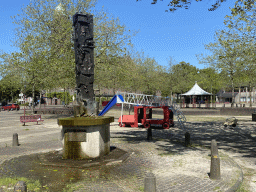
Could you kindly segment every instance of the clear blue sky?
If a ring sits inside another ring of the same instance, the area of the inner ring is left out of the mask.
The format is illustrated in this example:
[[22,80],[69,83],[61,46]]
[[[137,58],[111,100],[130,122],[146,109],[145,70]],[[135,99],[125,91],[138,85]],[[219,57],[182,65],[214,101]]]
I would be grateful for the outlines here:
[[[143,50],[145,54],[155,59],[160,65],[167,66],[168,62],[170,56],[178,62],[185,61],[199,68],[204,68],[204,65],[199,64],[196,55],[201,53],[206,54],[210,54],[204,49],[204,45],[214,41],[214,34],[216,30],[224,28],[223,20],[226,15],[230,15],[229,7],[233,7],[236,0],[229,0],[223,3],[216,11],[211,12],[207,10],[216,0],[211,0],[203,2],[193,2],[189,9],[180,9],[173,13],[164,11],[169,8],[168,7],[169,0],[159,1],[156,5],[151,5],[152,0],[143,0],[136,2],[136,0],[98,0],[97,9],[101,9],[102,5],[110,13],[119,18],[122,24],[125,24],[128,28],[139,32],[132,40],[136,50],[139,51]],[[7,52],[11,52],[17,50],[15,47],[11,47],[11,40],[15,37],[13,30],[15,27],[10,16],[16,15],[23,6],[28,4],[30,0],[9,0],[0,2],[0,50]]]

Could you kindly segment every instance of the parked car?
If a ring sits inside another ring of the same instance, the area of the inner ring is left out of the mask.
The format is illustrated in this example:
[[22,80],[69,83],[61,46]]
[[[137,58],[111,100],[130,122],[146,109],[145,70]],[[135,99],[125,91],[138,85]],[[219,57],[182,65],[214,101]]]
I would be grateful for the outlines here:
[[1,108],[3,111],[7,110],[11,111],[10,110],[12,111],[15,110],[19,110],[20,108],[21,107],[17,104],[8,104],[6,105],[1,107]]

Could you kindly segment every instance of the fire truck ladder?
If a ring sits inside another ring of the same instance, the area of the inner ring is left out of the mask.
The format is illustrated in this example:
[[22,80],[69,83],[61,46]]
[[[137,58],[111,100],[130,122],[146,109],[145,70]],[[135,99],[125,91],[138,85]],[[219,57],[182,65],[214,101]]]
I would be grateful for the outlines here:
[[[186,118],[176,103],[172,103],[174,104],[170,105],[170,99],[169,97],[165,97],[150,95],[139,94],[123,92],[117,92],[117,95],[121,95],[123,99],[122,106],[121,117],[122,117],[123,105],[124,104],[138,105],[157,106],[170,106],[170,107],[177,119],[180,126],[183,130],[185,130],[185,126]],[[121,123],[122,121],[122,119],[121,118]]]
[[173,112],[175,115],[181,128],[185,131],[186,130],[185,126],[186,118],[182,112],[179,107],[176,103],[173,103],[170,107]]
[[168,106],[170,103],[170,99],[169,97],[165,97],[150,95],[139,94],[133,93],[121,92],[117,92],[117,95],[121,95],[124,101],[121,103],[125,104],[138,105],[157,106]]

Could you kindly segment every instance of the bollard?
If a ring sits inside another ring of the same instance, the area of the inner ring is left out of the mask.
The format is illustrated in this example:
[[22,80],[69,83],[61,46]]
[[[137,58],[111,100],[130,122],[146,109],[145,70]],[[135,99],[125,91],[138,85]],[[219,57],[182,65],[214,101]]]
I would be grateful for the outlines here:
[[187,148],[190,144],[190,135],[187,131],[185,134],[185,145]]
[[152,172],[150,172],[146,174],[144,182],[144,192],[155,192],[156,190],[156,178]]
[[216,140],[212,140],[211,145],[211,160],[210,175],[210,179],[215,179],[217,180],[221,178],[220,173],[220,159],[218,153],[218,149]]
[[153,129],[149,128],[147,130],[147,140],[152,140],[152,130]]
[[19,134],[15,133],[13,135],[13,141],[12,146],[18,146],[19,145],[18,140],[18,135]]
[[27,187],[25,182],[23,181],[18,181],[14,187],[14,192],[27,192]]

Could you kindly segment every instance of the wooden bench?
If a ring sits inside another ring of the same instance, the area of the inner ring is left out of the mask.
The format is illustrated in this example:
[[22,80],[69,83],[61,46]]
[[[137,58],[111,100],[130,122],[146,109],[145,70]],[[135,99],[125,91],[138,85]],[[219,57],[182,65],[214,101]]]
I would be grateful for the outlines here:
[[24,126],[26,122],[37,122],[37,125],[39,121],[45,121],[41,119],[41,115],[30,115],[28,116],[20,116],[20,122],[24,123]]

